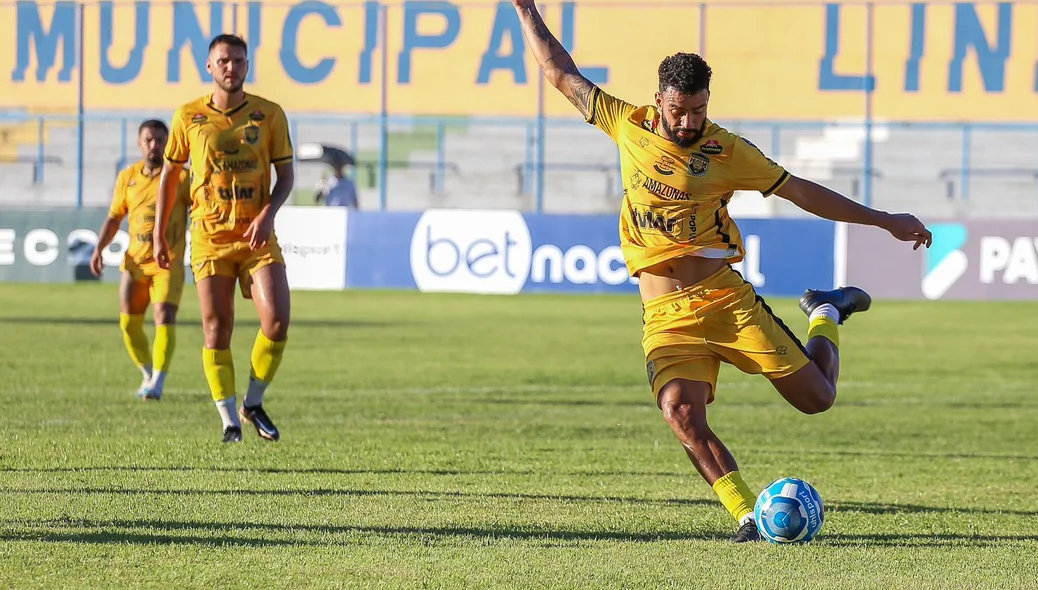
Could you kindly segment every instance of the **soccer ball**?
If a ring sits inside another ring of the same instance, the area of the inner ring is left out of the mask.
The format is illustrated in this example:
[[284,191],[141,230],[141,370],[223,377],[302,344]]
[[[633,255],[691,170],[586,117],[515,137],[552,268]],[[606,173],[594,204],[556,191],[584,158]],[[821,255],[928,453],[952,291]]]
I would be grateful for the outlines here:
[[824,511],[821,498],[816,489],[809,483],[797,478],[788,477],[774,481],[761,492],[756,501],[754,512],[759,533],[771,543],[803,543],[811,541],[821,530],[824,518]]

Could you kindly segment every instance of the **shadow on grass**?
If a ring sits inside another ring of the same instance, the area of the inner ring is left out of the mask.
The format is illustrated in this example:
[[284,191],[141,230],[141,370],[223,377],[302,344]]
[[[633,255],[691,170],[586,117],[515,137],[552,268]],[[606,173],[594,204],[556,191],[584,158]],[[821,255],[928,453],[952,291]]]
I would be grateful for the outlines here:
[[652,505],[700,506],[717,508],[719,504],[715,500],[672,498],[657,499],[623,496],[609,496],[496,492],[473,492],[414,490],[394,490],[327,488],[301,489],[152,489],[98,488],[83,487],[79,488],[0,489],[1,493],[12,494],[39,495],[121,495],[134,496],[138,495],[179,496],[209,496],[302,497],[411,497],[443,500],[448,499],[533,501],[589,502]]
[[[0,492],[8,494],[41,495],[120,495],[197,496],[220,495],[266,497],[410,497],[432,499],[543,501],[608,503],[652,506],[692,506],[716,508],[720,505],[713,499],[681,498],[648,498],[633,496],[560,494],[511,492],[465,492],[449,490],[390,490],[347,488],[211,489],[184,488],[176,489],[150,489],[107,487],[81,487],[77,488],[0,488]],[[845,502],[834,500],[826,503],[826,513],[853,512],[882,515],[911,514],[984,514],[1031,517],[1038,517],[1038,510],[999,509],[971,507],[928,506],[923,505],[858,502]]]
[[[74,317],[61,318],[55,317],[32,317],[28,316],[12,317],[0,317],[0,324],[4,323],[34,325],[71,325],[94,326],[113,326],[118,328],[119,321],[117,315],[113,318],[96,318]],[[310,327],[348,328],[352,327],[361,328],[380,328],[397,327],[411,324],[358,320],[293,318],[291,322],[292,326]],[[235,327],[249,327],[260,328],[260,321],[254,318],[235,319]],[[201,318],[179,319],[176,325],[187,327],[202,328]]]
[[[652,532],[608,531],[585,531],[529,527],[516,528],[502,527],[486,528],[464,527],[390,527],[248,523],[187,522],[152,520],[97,520],[60,519],[56,520],[21,520],[3,521],[1,526],[10,530],[0,532],[0,539],[109,544],[129,543],[170,545],[185,544],[264,546],[321,546],[355,544],[356,540],[329,538],[312,539],[315,534],[320,537],[355,536],[412,538],[416,540],[445,541],[469,540],[474,541],[521,540],[569,543],[585,541],[650,542],[680,540],[727,540],[732,534],[711,531],[689,532],[668,531]],[[285,538],[286,534],[302,538]],[[178,530],[190,533],[179,535]]]
[[[541,541],[552,545],[599,541],[638,543],[669,541],[727,541],[732,533],[712,531],[668,531],[648,532],[626,531],[589,531],[534,527],[396,527],[246,523],[190,522],[153,520],[114,520],[59,519],[55,520],[10,520],[1,523],[0,541],[38,541],[59,543],[116,544],[268,546],[328,546],[357,544],[356,536],[435,542],[475,541],[481,543],[500,541]],[[1038,535],[969,535],[943,533],[927,534],[824,535],[818,539],[817,545],[843,547],[877,546],[902,547],[978,547],[1037,542]]]

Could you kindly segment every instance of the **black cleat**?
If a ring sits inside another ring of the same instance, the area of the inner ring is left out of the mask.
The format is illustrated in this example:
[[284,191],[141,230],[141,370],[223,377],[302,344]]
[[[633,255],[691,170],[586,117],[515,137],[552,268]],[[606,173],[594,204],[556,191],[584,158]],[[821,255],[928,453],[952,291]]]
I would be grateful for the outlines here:
[[230,426],[224,429],[223,443],[234,442],[242,442],[242,431],[240,427],[234,426]]
[[762,540],[754,520],[750,520],[739,528],[735,535],[731,538],[731,542],[735,543],[756,542]]
[[842,324],[852,313],[868,311],[871,304],[871,298],[868,293],[858,287],[849,286],[827,291],[807,290],[800,300],[800,309],[809,316],[819,306],[826,303],[831,304],[837,309],[840,315],[838,324]]
[[279,440],[280,435],[278,430],[270,418],[263,409],[262,405],[253,407],[247,407],[243,405],[240,411],[241,418],[246,422],[254,425],[259,436],[270,441],[275,441]]

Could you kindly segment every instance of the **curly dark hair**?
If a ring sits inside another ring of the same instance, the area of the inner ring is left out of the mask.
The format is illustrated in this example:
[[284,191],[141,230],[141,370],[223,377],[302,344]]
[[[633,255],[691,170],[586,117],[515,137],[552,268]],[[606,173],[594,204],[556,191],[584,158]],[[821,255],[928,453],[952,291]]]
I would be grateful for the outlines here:
[[664,93],[669,87],[682,94],[689,95],[695,94],[703,90],[709,90],[712,70],[702,57],[693,53],[677,53],[665,58],[661,63],[658,70],[660,93]]

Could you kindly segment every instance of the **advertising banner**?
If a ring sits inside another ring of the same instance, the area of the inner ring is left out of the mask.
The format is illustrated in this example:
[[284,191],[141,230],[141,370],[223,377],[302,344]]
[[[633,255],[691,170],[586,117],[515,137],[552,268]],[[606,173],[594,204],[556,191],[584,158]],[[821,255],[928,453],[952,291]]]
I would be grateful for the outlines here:
[[285,206],[279,210],[275,219],[275,230],[286,264],[290,288],[294,290],[342,290],[346,284],[346,249],[347,209],[342,207],[299,207]]
[[[354,212],[349,216],[347,287],[416,289],[426,292],[456,292],[494,294],[512,294],[530,292],[607,293],[637,293],[637,281],[629,276],[619,244],[618,221],[614,215],[539,215],[507,210],[434,209],[419,213]],[[807,288],[831,288],[834,281],[834,224],[820,220],[749,219],[740,221],[748,256],[735,267],[764,295],[799,295]]]
[[[107,216],[107,208],[98,209],[10,210],[0,211],[0,282],[39,282],[56,283],[99,280],[89,271],[89,262],[97,242],[97,233]],[[120,273],[118,269],[130,240],[125,221],[114,239],[102,254],[105,270],[100,280],[118,282]]]
[[[99,280],[89,271],[89,262],[97,242],[97,233],[107,216],[107,208],[75,210],[62,208],[46,210],[5,210],[0,213],[0,282],[30,282],[119,281],[119,266],[130,240],[125,221],[113,241],[102,253],[105,271]],[[342,289],[345,285],[347,211],[343,208],[287,207],[280,209],[275,220],[275,229],[286,261],[289,284],[292,289]],[[189,264],[191,243],[189,234],[184,265]],[[193,282],[189,271],[185,280]]]
[[911,250],[911,245],[893,239],[885,231],[869,227],[849,226],[847,236],[847,282],[868,290],[874,298],[945,300],[1019,300],[1038,299],[1038,225],[1034,221],[998,220],[970,221],[927,223],[933,234],[933,243],[930,249]]

